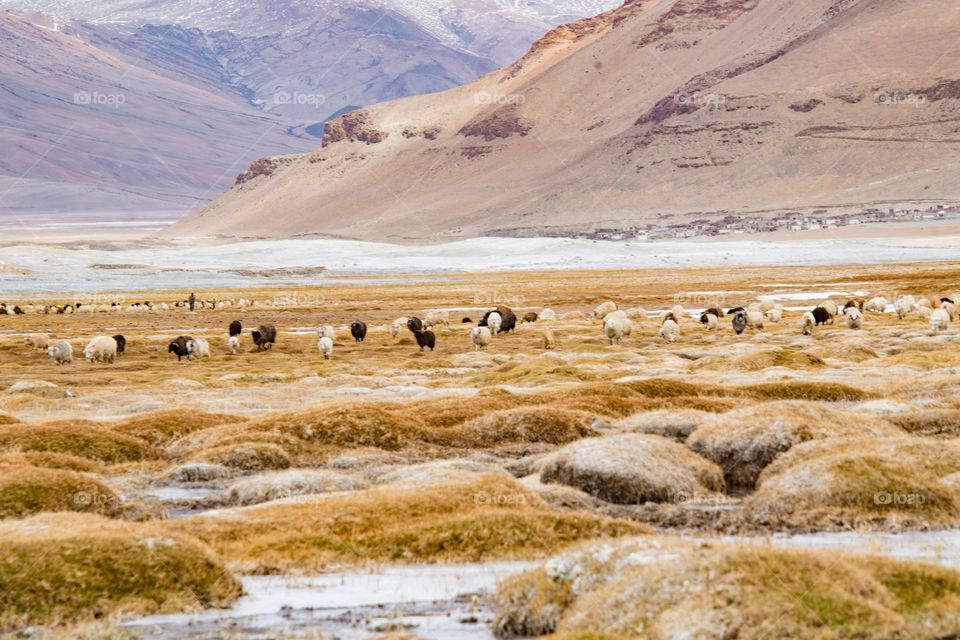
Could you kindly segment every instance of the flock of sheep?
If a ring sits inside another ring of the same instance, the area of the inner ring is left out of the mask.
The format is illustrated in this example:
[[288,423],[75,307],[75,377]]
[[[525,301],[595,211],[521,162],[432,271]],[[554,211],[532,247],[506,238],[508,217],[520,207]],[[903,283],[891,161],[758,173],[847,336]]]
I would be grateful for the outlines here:
[[[848,329],[858,330],[863,327],[865,312],[885,313],[890,305],[886,297],[878,296],[870,299],[850,299],[841,306],[832,300],[824,301],[802,315],[800,330],[805,335],[811,335],[817,326],[833,324],[840,315]],[[732,330],[738,335],[749,329],[762,330],[765,323],[780,323],[783,317],[783,305],[766,299],[748,306],[723,309],[716,305],[701,312],[698,319],[706,331],[718,330],[722,318],[730,317]],[[929,319],[931,335],[946,330],[957,315],[957,307],[953,299],[948,297],[903,295],[894,299],[893,308],[900,320],[912,315]],[[647,320],[648,313],[639,307],[622,311],[614,301],[606,301],[595,308],[589,318],[602,319],[603,333],[611,345],[618,344],[633,331],[633,320]],[[412,333],[420,351],[436,348],[436,335],[431,328],[450,325],[449,311],[433,310],[423,317],[398,317],[391,323],[391,334],[396,340],[405,329]],[[519,320],[511,308],[502,305],[485,313],[470,333],[471,344],[476,352],[485,349],[497,334],[515,331]],[[123,335],[93,337],[82,351],[88,362],[111,364],[126,351],[126,340]],[[208,340],[182,335],[169,343],[168,352],[180,359],[199,360],[212,355]],[[47,334],[33,334],[26,339],[35,349],[46,349],[49,356],[57,365],[73,363],[73,349],[69,341],[60,340],[53,344]],[[678,342],[681,335],[681,319],[687,315],[682,306],[677,305],[663,315],[658,335],[668,343]],[[276,341],[277,331],[273,324],[264,324],[251,331],[251,338],[258,351],[269,350]],[[335,333],[333,325],[324,325],[318,329],[317,349],[326,360],[333,358]],[[235,319],[228,327],[227,347],[231,354],[237,354],[241,346],[242,324]],[[538,312],[528,311],[519,323],[555,320],[558,316],[553,310],[546,308]],[[348,326],[355,342],[363,342],[367,334],[367,324],[356,319]],[[552,329],[547,325],[542,332],[542,347],[552,350],[557,343]],[[560,317],[567,319],[585,317],[581,312],[571,312]],[[474,323],[469,317],[463,317],[462,323]],[[9,306],[0,306],[9,312]]]

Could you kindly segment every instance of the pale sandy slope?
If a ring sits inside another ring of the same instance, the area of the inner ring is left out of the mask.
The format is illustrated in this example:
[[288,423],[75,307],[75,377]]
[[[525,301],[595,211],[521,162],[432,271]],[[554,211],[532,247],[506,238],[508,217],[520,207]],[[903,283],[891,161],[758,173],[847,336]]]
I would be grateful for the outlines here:
[[281,237],[314,234],[392,241],[438,241],[493,232],[540,233],[551,227],[683,221],[724,210],[740,211],[911,200],[951,200],[959,197],[960,79],[960,4],[950,0],[650,0],[628,3],[610,13],[552,31],[518,63],[461,88],[377,105],[332,123],[323,148],[307,155],[260,163],[249,180],[165,232],[167,236]]

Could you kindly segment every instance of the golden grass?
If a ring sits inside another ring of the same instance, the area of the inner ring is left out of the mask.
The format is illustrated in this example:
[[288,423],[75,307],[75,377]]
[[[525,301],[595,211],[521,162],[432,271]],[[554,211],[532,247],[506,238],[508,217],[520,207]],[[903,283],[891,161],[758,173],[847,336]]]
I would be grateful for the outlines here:
[[220,425],[241,422],[243,418],[229,415],[208,413],[204,411],[172,409],[142,414],[109,426],[111,430],[139,438],[155,446],[164,446],[187,434]]
[[695,454],[681,444],[656,435],[622,434],[581,440],[567,446],[548,457],[542,464],[540,478],[543,483],[559,483],[572,486],[605,501],[620,504],[642,504],[648,502],[678,502],[724,490],[723,474],[717,466]]
[[862,401],[869,397],[867,393],[860,389],[839,383],[811,381],[784,381],[786,382],[766,383],[747,386],[743,388],[743,392],[752,397],[765,400],[803,400],[829,402]]
[[614,536],[647,531],[644,526],[585,513],[554,513],[540,498],[506,475],[451,473],[446,483],[422,485],[414,482],[392,484],[357,492],[300,497],[286,501],[182,520],[166,525],[190,533],[210,544],[228,561],[249,571],[320,570],[338,565],[371,562],[478,561],[539,556],[575,541],[588,538]]
[[763,469],[784,452],[798,444],[810,440],[844,436],[867,435],[878,438],[902,436],[903,431],[877,417],[864,416],[858,413],[838,411],[823,403],[788,400],[784,401],[760,403],[716,416],[703,424],[688,437],[686,444],[694,451],[717,463],[723,470],[728,483],[732,486],[752,487]]
[[769,638],[861,638],[865,640],[896,638],[947,638],[960,631],[960,573],[940,567],[841,554],[788,551],[763,546],[740,548],[718,545],[691,546],[664,553],[661,561],[644,560],[649,543],[628,541],[602,553],[596,547],[565,555],[548,565],[502,582],[495,598],[496,619],[493,626],[499,635],[540,634],[556,629],[560,638],[623,637],[651,640],[666,638],[737,638],[741,640],[765,640]]
[[291,459],[282,447],[267,442],[241,442],[232,444],[217,446],[200,450],[196,455],[198,460],[244,471],[258,471],[288,469],[291,465]]
[[40,424],[0,426],[0,450],[28,451],[66,454],[108,463],[115,463],[150,460],[157,458],[159,454],[150,444],[138,438],[115,432],[85,420],[77,422],[59,422]]
[[91,515],[57,513],[0,524],[0,631],[32,625],[76,623],[121,613],[131,615],[189,610],[226,604],[240,596],[241,586],[210,551],[196,541],[181,534],[158,529],[154,526],[115,521]]
[[20,465],[0,465],[0,518],[17,518],[45,511],[78,511],[112,515],[120,512],[120,500],[114,492],[93,477],[71,471]]
[[24,465],[54,469],[59,469],[89,473],[103,473],[104,465],[95,460],[69,454],[32,451],[12,452],[0,454],[0,464]]
[[590,426],[591,418],[589,413],[553,408],[549,406],[537,406],[494,411],[473,419],[451,430],[448,443],[463,447],[489,447],[508,442],[563,444],[596,434]]
[[933,410],[911,411],[896,413],[886,417],[887,420],[909,433],[920,436],[953,438],[960,435],[960,408],[950,410]]

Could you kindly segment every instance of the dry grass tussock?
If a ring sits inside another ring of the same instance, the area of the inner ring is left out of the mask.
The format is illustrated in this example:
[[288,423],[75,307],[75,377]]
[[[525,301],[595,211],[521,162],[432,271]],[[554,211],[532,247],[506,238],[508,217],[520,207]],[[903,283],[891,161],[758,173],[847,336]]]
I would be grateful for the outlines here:
[[30,452],[60,453],[98,461],[108,464],[150,460],[155,459],[160,455],[155,448],[142,439],[116,432],[95,423],[82,421],[78,422],[57,422],[42,424],[0,426],[0,450]]
[[41,512],[66,511],[76,511],[115,515],[120,511],[120,499],[113,491],[92,476],[71,471],[22,465],[0,465],[0,518],[18,518]]
[[655,549],[648,540],[594,545],[556,557],[541,567],[503,581],[495,597],[495,629],[500,636],[539,635],[556,631],[561,638],[636,638],[642,640],[663,640],[667,638],[737,638],[741,640],[849,638],[875,639],[951,637],[960,630],[960,573],[935,566],[840,554],[788,551],[765,547],[740,548],[710,545]]
[[674,410],[661,410],[637,413],[614,423],[617,428],[627,432],[642,433],[661,436],[682,442],[694,431],[711,418],[714,414],[709,412],[695,409],[678,409]]
[[238,480],[230,487],[227,497],[228,504],[245,506],[302,495],[344,491],[352,491],[366,489],[370,484],[359,478],[324,470],[304,470],[299,469],[266,473]]
[[887,420],[898,426],[907,432],[919,436],[952,438],[960,436],[960,409],[908,411],[887,416]]
[[642,504],[648,502],[679,502],[696,495],[705,495],[724,490],[723,476],[719,468],[676,442],[655,435],[621,434],[602,437],[584,439],[566,446],[548,457],[542,464],[540,478],[545,483],[559,483],[575,487],[604,501],[621,504]]
[[224,424],[229,424],[243,421],[242,417],[220,414],[214,414],[201,411],[189,411],[172,409],[138,415],[116,423],[108,423],[111,430],[142,439],[155,446],[164,446],[183,436],[193,432]]
[[687,438],[687,445],[694,451],[717,463],[723,470],[728,483],[732,486],[752,487],[763,470],[781,454],[797,444],[811,440],[844,436],[867,435],[874,437],[894,437],[903,435],[902,430],[874,416],[842,411],[821,403],[788,400],[784,401],[760,403],[716,416],[699,427]]
[[130,615],[191,610],[228,603],[240,596],[241,586],[210,551],[197,541],[179,533],[159,530],[153,525],[120,522],[92,515],[59,513],[0,523],[0,625],[0,629],[7,630],[32,625],[82,621],[121,613]]
[[909,437],[877,439],[870,437],[849,437],[810,442],[796,447],[768,467],[759,478],[757,491],[748,499],[745,506],[751,518],[790,527],[857,526],[882,525],[902,527],[919,527],[955,525],[960,521],[960,498],[950,477],[960,471],[960,443],[953,441],[935,441]]
[[205,541],[233,564],[247,571],[274,571],[282,569],[318,570],[337,565],[371,562],[476,561],[537,556],[578,540],[647,531],[644,526],[584,513],[555,513],[538,496],[507,476],[464,472],[449,475],[447,483],[423,486],[415,482],[403,482],[356,492],[301,497],[270,504],[197,516],[165,525],[172,529],[185,531]]

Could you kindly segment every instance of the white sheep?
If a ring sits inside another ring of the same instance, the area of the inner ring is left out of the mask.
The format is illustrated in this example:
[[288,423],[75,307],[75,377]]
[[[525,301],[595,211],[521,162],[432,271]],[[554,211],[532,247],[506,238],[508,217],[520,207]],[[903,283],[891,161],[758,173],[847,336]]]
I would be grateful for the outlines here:
[[830,300],[826,300],[817,305],[827,310],[830,315],[834,317],[838,314],[838,305],[834,302]]
[[502,322],[502,317],[499,312],[493,311],[495,312],[490,313],[487,319],[487,325],[494,336],[499,332]]
[[901,320],[915,310],[916,306],[916,301],[913,295],[905,295],[907,296],[902,296],[896,299],[895,304],[895,308],[899,319]]
[[768,309],[764,312],[767,320],[772,323],[779,323],[782,319],[782,315],[783,311],[781,305],[777,305],[773,307]]
[[803,335],[812,335],[814,328],[816,325],[816,320],[812,312],[808,312],[803,313],[802,320],[802,331]]
[[679,322],[680,319],[685,315],[685,311],[682,305],[677,304],[672,307],[671,311],[673,314],[675,319]]
[[433,310],[426,313],[423,322],[423,327],[426,328],[442,325],[450,325],[449,312],[445,310]]
[[864,317],[857,307],[849,307],[844,310],[844,319],[847,327],[850,329],[858,330],[862,328]]
[[334,346],[333,340],[329,337],[323,336],[319,338],[317,345],[319,351],[325,359],[330,360],[333,354]]
[[60,365],[72,363],[73,359],[73,351],[72,346],[69,342],[61,340],[47,349],[48,356],[53,359],[56,364]]
[[240,343],[239,336],[230,336],[228,339],[228,349],[232,355],[236,355],[240,348]]
[[755,329],[762,330],[764,326],[764,314],[758,310],[756,311],[748,311],[746,315],[747,322],[747,326]]
[[888,303],[886,298],[882,296],[878,296],[870,299],[865,305],[864,309],[868,311],[880,313],[884,312]]
[[616,310],[606,315],[603,319],[606,324],[607,319],[608,320],[615,318],[620,318],[627,319],[628,317],[626,311],[622,310]]
[[593,313],[592,318],[604,318],[608,314],[618,309],[617,303],[612,301],[605,301],[596,307]]
[[718,320],[717,316],[712,313],[705,313],[701,315],[701,321],[707,331],[713,331],[717,329],[718,325]]
[[919,303],[916,308],[916,312],[920,317],[924,319],[929,320],[932,313],[933,309],[928,306],[925,306]]
[[648,318],[648,313],[645,309],[638,307],[627,309],[626,314],[629,319],[645,320]]
[[760,302],[755,302],[750,304],[746,307],[745,311],[750,312],[762,312],[762,306]]
[[473,328],[471,331],[471,342],[475,351],[480,351],[487,347],[490,343],[492,336],[490,329],[487,327],[478,327]]
[[187,342],[186,346],[188,355],[188,359],[196,359],[198,360],[210,356],[210,352],[209,343],[204,339],[196,338]]
[[762,313],[766,314],[770,311],[779,306],[780,306],[771,299],[761,300],[760,304],[759,309]]
[[556,320],[556,314],[551,308],[545,308],[539,312],[538,317],[538,321],[551,321]]
[[629,336],[632,331],[632,322],[628,319],[624,317],[615,316],[604,321],[604,335],[608,338],[610,345],[619,344],[625,336]]
[[667,318],[662,324],[659,331],[659,336],[666,341],[670,343],[673,343],[678,341],[680,337],[680,326],[672,319]]
[[554,333],[549,327],[543,329],[542,335],[543,347],[544,349],[551,350],[555,348],[556,344]]
[[930,334],[933,335],[941,331],[944,331],[948,329],[950,324],[950,317],[948,313],[945,309],[942,308],[933,310],[930,316]]
[[943,301],[940,306],[942,310],[946,311],[949,316],[951,321],[956,320],[957,308],[955,304],[947,301]]
[[50,336],[45,333],[35,333],[37,334],[32,334],[26,337],[26,341],[33,349],[40,350],[45,350],[49,348],[50,344]]
[[107,336],[96,336],[90,340],[84,349],[84,356],[87,361],[92,363],[96,362],[111,363],[115,361],[117,354],[117,344],[114,338]]
[[318,333],[319,337],[329,337],[332,341],[335,340],[335,333],[334,329],[332,325],[325,325],[318,328]]
[[[408,317],[399,317],[392,321],[391,328],[391,336],[396,340],[400,335],[407,327]],[[323,335],[321,331],[321,336]]]

